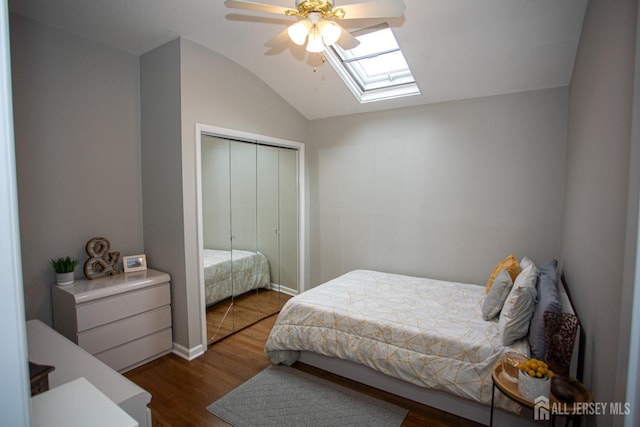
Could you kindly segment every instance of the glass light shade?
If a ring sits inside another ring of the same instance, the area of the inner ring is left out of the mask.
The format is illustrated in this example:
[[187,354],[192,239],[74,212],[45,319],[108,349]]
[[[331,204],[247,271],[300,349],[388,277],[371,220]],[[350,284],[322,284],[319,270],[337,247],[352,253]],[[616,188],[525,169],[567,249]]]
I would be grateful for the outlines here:
[[341,27],[334,22],[330,21],[324,21],[319,24],[321,34],[325,45],[329,46],[337,42],[341,35]]
[[306,49],[309,52],[317,53],[323,51],[325,47],[323,43],[321,34],[316,25],[314,25],[309,33],[308,38],[308,43]]
[[310,28],[310,24],[307,20],[302,20],[288,27],[288,34],[291,40],[298,45],[303,45],[309,33]]

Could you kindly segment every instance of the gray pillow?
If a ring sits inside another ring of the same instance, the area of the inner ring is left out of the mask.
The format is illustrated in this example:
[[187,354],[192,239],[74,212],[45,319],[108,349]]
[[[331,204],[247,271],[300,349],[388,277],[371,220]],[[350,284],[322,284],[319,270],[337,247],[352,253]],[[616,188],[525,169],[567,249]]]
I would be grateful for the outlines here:
[[508,295],[513,285],[513,283],[509,273],[506,269],[502,269],[497,275],[489,292],[486,296],[482,308],[482,315],[484,320],[488,321],[496,317],[501,310]]
[[548,260],[539,265],[539,275],[536,287],[538,300],[532,318],[528,338],[532,357],[541,360],[545,360],[546,350],[544,316],[544,312],[548,311],[557,313],[562,311],[562,305],[559,293],[556,268],[557,264],[557,260]]

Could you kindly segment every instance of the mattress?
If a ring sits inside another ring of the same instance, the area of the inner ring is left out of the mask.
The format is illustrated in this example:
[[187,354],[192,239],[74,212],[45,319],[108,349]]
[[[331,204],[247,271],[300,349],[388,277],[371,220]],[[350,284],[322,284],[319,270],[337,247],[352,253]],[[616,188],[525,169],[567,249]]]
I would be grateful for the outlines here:
[[204,249],[203,254],[206,305],[210,305],[230,297],[240,295],[254,289],[268,287],[270,283],[270,272],[268,262],[264,254],[257,252],[237,250],[230,251],[210,249]]
[[[299,351],[309,351],[362,364],[385,374],[422,387],[445,391],[463,398],[490,405],[492,389],[491,370],[506,351],[516,351],[529,355],[529,349],[525,339],[507,347],[503,346],[499,337],[498,320],[484,321],[481,314],[482,303],[486,295],[484,286],[443,281],[364,270],[356,270],[307,291],[289,300],[281,311],[265,345],[265,352],[273,363],[291,364],[297,359]],[[497,405],[515,411],[517,406],[497,396]]]

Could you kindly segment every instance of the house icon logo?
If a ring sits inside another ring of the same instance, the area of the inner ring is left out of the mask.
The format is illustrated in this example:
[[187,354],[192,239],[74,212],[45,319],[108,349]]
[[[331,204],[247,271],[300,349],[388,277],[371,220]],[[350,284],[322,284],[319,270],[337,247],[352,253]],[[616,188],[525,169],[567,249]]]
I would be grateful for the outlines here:
[[538,421],[543,420],[548,421],[550,417],[549,406],[549,399],[544,396],[538,396],[534,401],[534,420]]

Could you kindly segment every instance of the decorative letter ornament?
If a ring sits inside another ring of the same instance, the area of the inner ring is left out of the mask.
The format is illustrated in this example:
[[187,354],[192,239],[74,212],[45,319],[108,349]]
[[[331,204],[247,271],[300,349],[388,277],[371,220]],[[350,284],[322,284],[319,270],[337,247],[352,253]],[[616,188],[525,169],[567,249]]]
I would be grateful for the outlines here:
[[120,273],[118,267],[118,263],[120,256],[120,251],[110,252],[110,242],[106,239],[102,237],[95,237],[90,239],[86,245],[86,251],[89,257],[84,266],[84,272],[88,279],[95,279]]

